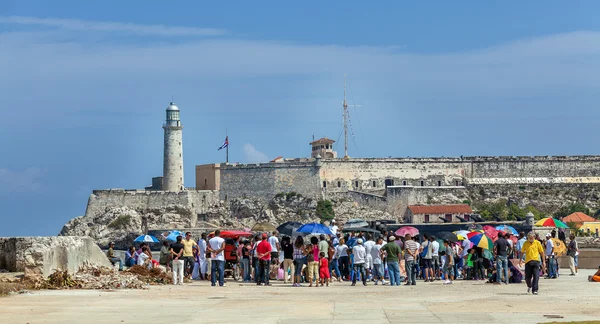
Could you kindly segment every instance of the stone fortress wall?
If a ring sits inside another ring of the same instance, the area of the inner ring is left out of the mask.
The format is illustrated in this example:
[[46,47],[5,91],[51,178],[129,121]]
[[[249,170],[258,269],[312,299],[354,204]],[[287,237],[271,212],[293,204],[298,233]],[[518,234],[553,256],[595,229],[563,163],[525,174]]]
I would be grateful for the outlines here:
[[219,204],[219,194],[217,191],[205,190],[189,190],[178,192],[155,191],[145,190],[136,190],[110,189],[108,190],[94,190],[88,201],[86,211],[86,215],[101,215],[108,207],[127,207],[133,209],[149,210],[154,209],[160,209],[166,206],[182,206],[187,208],[193,212],[193,217],[198,214],[207,213],[209,208]]
[[415,158],[367,158],[335,159],[297,159],[280,163],[269,163],[249,165],[221,164],[221,181],[220,194],[222,199],[226,197],[257,196],[270,198],[278,193],[293,191],[312,198],[325,198],[336,193],[355,191],[384,194],[387,186],[439,187],[462,187],[474,185],[557,184],[600,184],[600,156],[567,156],[509,157]]

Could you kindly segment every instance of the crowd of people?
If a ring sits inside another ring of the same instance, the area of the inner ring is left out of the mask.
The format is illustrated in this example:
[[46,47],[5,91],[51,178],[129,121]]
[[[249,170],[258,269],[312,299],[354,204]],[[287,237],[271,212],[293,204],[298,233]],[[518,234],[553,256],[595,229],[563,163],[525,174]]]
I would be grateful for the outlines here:
[[[272,280],[280,280],[293,286],[323,287],[335,282],[350,282],[353,287],[357,282],[396,286],[405,285],[416,285],[418,280],[429,283],[440,279],[445,284],[451,284],[456,280],[486,280],[490,283],[499,284],[520,283],[525,276],[529,293],[537,294],[539,277],[545,273],[547,279],[556,279],[559,275],[557,258],[552,238],[556,237],[556,232],[548,233],[543,241],[536,233],[520,233],[517,240],[510,239],[510,233],[500,232],[492,250],[473,247],[469,240],[439,240],[433,235],[423,235],[398,237],[386,231],[379,233],[360,232],[338,233],[334,235],[280,236],[276,230],[270,233],[259,233],[252,237],[241,237],[232,243],[231,254],[236,256],[233,269],[238,272],[243,282],[269,286]],[[224,286],[225,254],[226,244],[218,229],[210,239],[204,233],[198,241],[193,240],[189,232],[172,244],[164,242],[158,260],[153,259],[152,253],[146,244],[142,243],[138,249],[132,246],[126,254],[125,265],[130,266],[135,264],[151,267],[162,265],[173,272],[173,284],[183,284],[184,277],[191,280],[210,280],[212,286]],[[571,235],[567,250],[570,261],[571,276],[577,274],[577,259],[579,252],[576,240]],[[114,258],[111,245],[109,258]],[[519,269],[524,267],[524,273]]]

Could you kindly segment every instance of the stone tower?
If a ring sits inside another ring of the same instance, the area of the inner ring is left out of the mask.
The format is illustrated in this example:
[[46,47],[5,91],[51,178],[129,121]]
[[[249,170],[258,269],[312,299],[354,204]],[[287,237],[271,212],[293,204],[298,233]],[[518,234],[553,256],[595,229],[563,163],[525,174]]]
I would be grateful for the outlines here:
[[182,141],[182,130],[183,126],[181,125],[179,109],[172,101],[166,110],[166,121],[163,126],[164,132],[164,150],[162,190],[167,191],[179,192],[184,190],[183,172]]

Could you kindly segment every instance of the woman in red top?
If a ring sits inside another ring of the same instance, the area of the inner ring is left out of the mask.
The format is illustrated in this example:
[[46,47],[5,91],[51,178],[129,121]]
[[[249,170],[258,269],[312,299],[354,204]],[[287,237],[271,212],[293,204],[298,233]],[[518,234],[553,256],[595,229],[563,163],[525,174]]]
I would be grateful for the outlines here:
[[315,287],[318,287],[319,279],[319,255],[318,242],[318,238],[313,236],[310,240],[311,243],[308,248],[309,252],[307,256],[307,267],[309,287],[312,287],[313,283],[313,278],[315,282]]
[[328,258],[325,257],[325,253],[324,252],[320,252],[319,269],[319,273],[320,277],[319,282],[320,280],[320,285],[323,286],[324,281],[328,287],[330,277],[329,268],[329,262]]

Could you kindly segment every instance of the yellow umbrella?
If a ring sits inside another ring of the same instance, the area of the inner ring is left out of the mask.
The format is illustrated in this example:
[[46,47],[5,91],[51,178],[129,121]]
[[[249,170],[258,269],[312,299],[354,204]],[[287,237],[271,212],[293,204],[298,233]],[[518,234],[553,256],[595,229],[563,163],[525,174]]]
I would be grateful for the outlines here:
[[554,252],[556,256],[562,256],[566,255],[567,249],[564,243],[560,240],[556,238],[551,238],[552,241],[554,245]]

